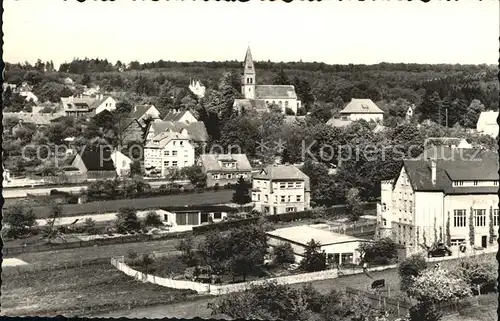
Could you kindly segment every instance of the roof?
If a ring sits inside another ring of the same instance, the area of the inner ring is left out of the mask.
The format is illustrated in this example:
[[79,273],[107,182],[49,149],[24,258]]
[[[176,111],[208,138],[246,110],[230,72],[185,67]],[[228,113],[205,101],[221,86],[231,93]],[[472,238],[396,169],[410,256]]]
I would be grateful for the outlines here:
[[61,97],[61,102],[63,105],[64,110],[78,109],[91,110],[95,109],[101,105],[105,100],[109,98],[109,96],[104,96],[100,99],[93,98],[86,96],[84,97]]
[[350,242],[365,242],[369,240],[366,240],[347,235],[336,233],[329,231],[321,229],[315,228],[306,225],[296,226],[278,229],[266,233],[270,236],[273,236],[278,238],[305,246],[309,242],[313,239],[317,242],[319,242],[322,246]]
[[250,47],[248,47],[246,53],[244,61],[244,74],[255,74],[255,69],[252,56],[251,54]]
[[371,114],[376,113],[374,114],[385,113],[370,99],[358,99],[352,98],[350,102],[347,105],[340,113],[345,113],[349,114],[356,113]]
[[111,158],[111,151],[107,149],[98,150],[84,149],[80,156],[84,164],[88,171],[115,171],[115,167],[113,162]]
[[[199,156],[199,158],[201,163],[206,172],[217,171],[240,172],[251,172],[252,168],[245,154],[203,154]],[[220,161],[236,161],[236,168],[222,168]]]
[[256,179],[279,180],[303,180],[305,183],[305,189],[310,191],[309,177],[303,173],[300,169],[293,165],[278,164],[276,165],[271,165],[261,170],[258,174],[253,177]]
[[179,121],[186,113],[190,113],[196,118],[197,118],[195,114],[192,112],[188,110],[180,111],[174,110],[170,110],[164,118],[163,121]]
[[155,106],[153,105],[137,105],[139,106],[135,106],[133,110],[130,113],[128,117],[134,119],[139,119],[145,115],[151,108],[155,108]]
[[266,100],[256,99],[235,99],[233,105],[233,107],[239,110],[251,110],[268,111],[268,107],[265,101]]
[[335,117],[333,117],[327,121],[327,125],[334,127],[342,127],[350,125],[353,122],[350,120],[343,120],[339,118]]
[[256,99],[298,99],[293,85],[257,85],[256,88]]
[[62,115],[59,113],[52,113],[54,114],[46,113],[30,113],[20,112],[16,113],[12,112],[4,112],[3,114],[4,118],[15,118],[25,123],[31,123],[39,125],[48,125],[53,120],[60,117]]
[[150,123],[150,127],[149,131],[153,130],[152,131],[156,134],[162,133],[167,131],[174,132],[180,132],[185,129],[192,140],[200,142],[204,142],[208,141],[208,133],[205,126],[204,122],[199,121],[187,124],[187,123],[175,121],[156,121]]
[[285,115],[284,121],[285,123],[292,124],[298,122],[305,121],[306,116],[293,116],[287,115],[286,117]]
[[[164,148],[170,141],[175,140],[189,140],[189,136],[176,132],[162,132],[157,135],[150,141],[146,144],[145,148]],[[154,143],[158,141],[158,144]]]
[[499,115],[499,112],[493,111],[484,111],[486,112],[481,112],[479,117],[477,123],[478,126],[483,125],[481,126],[490,125],[494,125],[498,126],[497,119]]
[[415,191],[441,191],[448,194],[498,193],[498,186],[489,186],[453,187],[453,181],[498,181],[499,177],[498,172],[498,154],[493,152],[473,150],[475,149],[462,150],[464,153],[456,153],[460,149],[456,149],[447,157],[436,157],[436,181],[433,186],[431,174],[431,160],[426,160],[423,156],[419,159],[405,160],[403,163],[404,168]]
[[236,212],[240,209],[222,205],[198,205],[196,206],[177,206],[161,207],[161,209],[165,211],[174,213],[179,212],[190,212],[194,211],[198,212],[202,211],[211,212],[219,212],[217,211],[226,212]]

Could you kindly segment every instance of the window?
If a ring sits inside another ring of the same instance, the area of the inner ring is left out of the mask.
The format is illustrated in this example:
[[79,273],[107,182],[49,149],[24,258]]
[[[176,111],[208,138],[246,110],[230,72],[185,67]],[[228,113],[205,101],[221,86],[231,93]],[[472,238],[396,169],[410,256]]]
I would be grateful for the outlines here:
[[232,174],[227,174],[227,179],[232,179]]
[[182,141],[180,141],[180,146],[182,147],[184,142]]
[[268,195],[265,195],[265,201],[267,202],[269,199]]
[[295,212],[296,210],[296,208],[294,207],[287,207],[286,210],[286,212]]
[[170,152],[168,151],[164,151],[164,156],[169,156]]
[[486,226],[486,209],[474,209],[474,220],[475,226]]
[[463,181],[454,181],[453,184],[455,186],[463,186]]
[[276,194],[274,198],[274,203],[277,203],[278,201],[278,197]]
[[288,107],[289,104],[288,101],[285,101],[285,107]]
[[188,162],[189,161],[184,161],[184,165],[187,166]]
[[172,161],[172,165],[173,167],[177,167],[177,161]]
[[172,151],[172,156],[177,156],[177,151]]
[[409,204],[409,212],[412,213],[412,202],[410,199]]
[[285,189],[286,187],[286,183],[280,183],[280,189]]
[[494,181],[494,186],[497,186],[498,185],[498,181]]
[[451,239],[451,245],[453,246],[457,246],[465,242],[465,239]]
[[478,185],[478,181],[473,181],[473,185],[476,186]]
[[284,195],[282,195],[281,198],[281,203],[285,203],[286,200]]
[[212,178],[215,179],[219,179],[219,174],[212,174]]
[[257,200],[260,201],[260,194],[257,194]]
[[296,201],[299,202],[301,202],[301,195],[297,195],[296,197]]
[[293,188],[294,187],[294,183],[293,182],[289,182],[287,185],[287,188]]
[[297,188],[301,188],[302,187],[302,183],[300,182],[296,182],[295,185]]
[[466,225],[466,210],[464,209],[457,209],[459,210],[454,210],[453,226],[456,227],[465,227]]
[[499,224],[499,209],[493,209],[493,224],[494,226],[498,226]]
[[216,212],[213,214],[213,218],[216,219],[221,219],[222,217],[222,213],[220,212]]
[[387,225],[387,221],[384,217],[384,219],[382,219],[383,223],[383,226],[386,226]]
[[287,202],[291,202],[291,195],[288,195],[287,198]]

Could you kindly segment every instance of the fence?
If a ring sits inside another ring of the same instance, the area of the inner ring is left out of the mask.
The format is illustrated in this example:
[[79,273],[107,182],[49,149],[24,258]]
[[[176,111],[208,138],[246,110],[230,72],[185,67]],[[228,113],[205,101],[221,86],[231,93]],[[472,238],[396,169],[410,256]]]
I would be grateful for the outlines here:
[[143,242],[158,240],[178,238],[185,236],[189,231],[183,232],[175,232],[162,235],[153,235],[145,234],[121,236],[112,238],[108,238],[96,239],[87,241],[71,242],[52,244],[33,245],[10,247],[4,247],[2,251],[4,256],[10,256],[22,253],[33,252],[48,251],[70,249],[74,248],[98,246],[118,244],[124,243]]
[[372,308],[377,309],[382,309],[388,312],[390,315],[400,317],[407,315],[411,306],[410,302],[405,301],[394,298],[390,298],[385,296],[372,293],[348,287],[347,286],[345,290],[347,294],[356,295],[360,295],[364,297],[370,304]]

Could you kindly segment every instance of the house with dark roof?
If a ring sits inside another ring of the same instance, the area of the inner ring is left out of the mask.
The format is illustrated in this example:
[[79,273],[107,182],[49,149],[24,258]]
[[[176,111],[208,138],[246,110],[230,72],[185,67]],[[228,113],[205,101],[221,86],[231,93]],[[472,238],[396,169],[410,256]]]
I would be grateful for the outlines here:
[[230,184],[236,184],[241,176],[246,180],[250,180],[252,168],[245,154],[203,154],[199,156],[198,163],[207,177],[206,182],[208,187],[217,185],[220,186],[224,186]]
[[353,121],[364,120],[368,122],[373,121],[379,123],[383,123],[383,118],[384,112],[370,99],[358,99],[352,98],[350,102],[346,106],[343,110],[340,111],[340,115],[333,117],[326,123],[334,127],[341,127],[346,126],[352,123]]
[[[416,158],[405,160],[398,176],[394,180],[381,181],[381,201],[377,209],[377,237],[388,237],[412,250],[416,250],[423,246],[429,246],[436,242],[443,242],[455,246],[465,243],[485,248],[496,242],[499,219],[498,204],[499,159],[498,153],[479,149],[465,148],[453,148],[444,146],[437,151],[428,151]],[[490,226],[495,231],[493,236],[489,232]],[[474,235],[470,237],[471,229]]]
[[155,120],[159,119],[160,114],[154,105],[139,105],[134,107],[128,116],[120,119],[121,124],[120,127],[122,131],[122,144],[127,144],[133,142],[143,142],[144,138],[144,134],[148,126],[149,126],[148,119]]
[[153,105],[135,105],[129,115],[129,118],[137,120],[141,125],[144,125],[146,120],[149,119],[159,119],[160,117],[160,113],[157,108]]
[[184,134],[189,136],[190,140],[193,142],[204,142],[208,141],[209,136],[206,128],[204,122],[200,121],[191,122],[169,121],[163,121],[157,120],[150,123],[146,131],[146,140],[147,142],[157,135],[164,132],[175,132]]
[[279,214],[288,212],[301,211],[307,210],[310,206],[310,181],[308,176],[303,173],[300,169],[293,165],[283,164],[275,164],[264,168],[252,178],[252,199],[255,209],[265,214]]
[[107,149],[89,149],[85,148],[81,153],[76,153],[71,161],[70,166],[78,169],[81,174],[86,175],[87,180],[91,180],[114,179],[117,175],[116,169],[113,160],[111,150]]
[[182,110],[182,111],[173,109],[175,110],[170,110],[164,118],[163,121],[180,122],[188,124],[191,123],[197,122],[198,120],[196,113],[193,112],[188,110]]
[[245,99],[236,99],[234,102],[233,107],[237,112],[241,112],[246,109],[253,109],[259,111],[269,111],[269,107],[273,105],[280,107],[280,108],[284,114],[288,108],[295,114],[297,114],[297,110],[301,107],[301,102],[298,98],[293,85],[257,85],[256,78],[256,72],[250,48],[248,47],[245,57],[243,74],[241,84],[242,82],[241,92]]
[[99,94],[94,97],[83,96],[73,97],[61,97],[61,102],[64,112],[68,116],[74,116],[78,117],[83,116],[93,116],[98,114],[105,110],[112,111],[116,109],[116,101],[110,96],[106,96]]

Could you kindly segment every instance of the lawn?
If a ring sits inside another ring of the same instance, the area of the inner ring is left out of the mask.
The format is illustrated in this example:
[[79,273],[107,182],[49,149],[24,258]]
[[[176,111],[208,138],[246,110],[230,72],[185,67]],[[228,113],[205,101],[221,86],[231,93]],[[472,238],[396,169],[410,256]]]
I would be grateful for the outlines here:
[[97,265],[80,268],[64,269],[23,274],[19,276],[3,278],[2,283],[2,315],[10,316],[43,315],[47,316],[62,315],[70,317],[85,314],[109,311],[122,311],[133,308],[172,302],[186,301],[199,297],[194,293],[188,290],[176,290],[137,281],[127,276],[110,265]]
[[[83,204],[72,204],[62,205],[63,216],[76,216],[84,214],[116,212],[119,208],[126,207],[132,207],[138,210],[144,210],[169,206],[201,205],[210,204],[223,204],[231,202],[233,190],[221,190],[219,191],[209,191],[201,193],[192,194],[165,195],[167,196],[135,199],[128,199],[105,201],[92,202]],[[49,217],[52,210],[52,206],[41,206],[32,208],[37,218],[44,218]]]
[[466,307],[463,308],[455,314],[444,316],[441,321],[494,321],[498,320],[497,310],[498,304],[498,294],[494,293],[490,294],[484,295],[478,297],[479,304],[478,306]]

